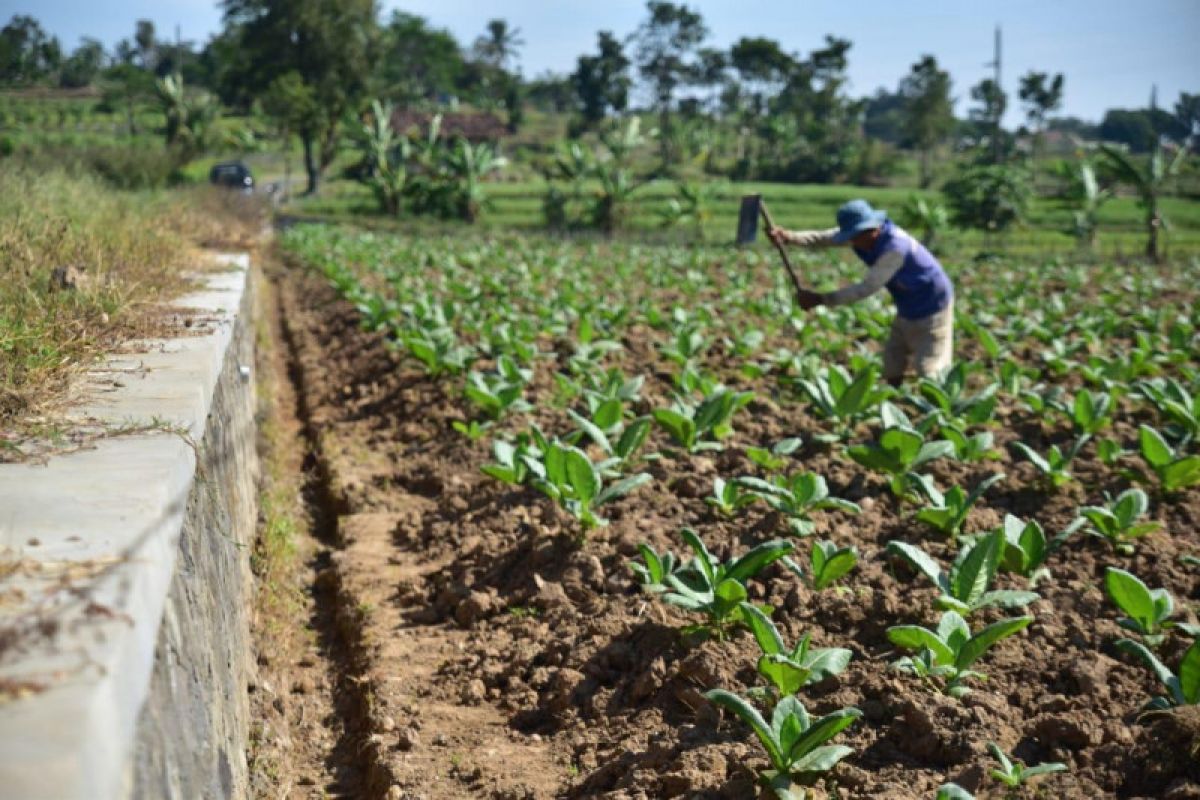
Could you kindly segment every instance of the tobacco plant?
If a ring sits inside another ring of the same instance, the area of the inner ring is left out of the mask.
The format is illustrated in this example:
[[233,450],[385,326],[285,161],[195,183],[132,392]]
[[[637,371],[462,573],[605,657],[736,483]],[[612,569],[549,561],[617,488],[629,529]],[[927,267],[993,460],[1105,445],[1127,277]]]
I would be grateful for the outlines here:
[[954,445],[944,440],[927,441],[920,433],[910,427],[888,427],[881,433],[877,442],[849,447],[846,453],[856,462],[868,468],[890,476],[889,488],[897,498],[912,499],[914,495],[914,488],[923,485],[915,471],[925,464],[938,458],[950,456],[954,453]]
[[856,547],[839,547],[831,541],[814,541],[810,553],[810,562],[811,576],[807,580],[812,589],[818,591],[825,589],[849,572],[858,563],[858,552]]
[[1043,528],[1036,520],[1024,521],[1010,514],[1006,514],[1001,529],[1005,540],[1003,553],[1000,560],[1000,566],[1007,571],[1020,575],[1028,579],[1030,588],[1036,587],[1037,583],[1049,576],[1049,572],[1044,565],[1050,550]]
[[775,476],[769,481],[749,476],[736,479],[736,483],[763,500],[774,510],[787,517],[789,531],[794,535],[802,537],[812,534],[815,524],[811,518],[812,511],[833,509],[856,514],[862,509],[853,502],[830,495],[825,478],[809,471],[786,476]]
[[1089,436],[1085,434],[1078,437],[1066,451],[1061,450],[1058,445],[1052,445],[1044,457],[1022,442],[1013,443],[1013,447],[1035,466],[1045,484],[1056,489],[1075,479],[1070,470],[1070,465],[1088,440]]
[[1181,446],[1186,446],[1200,436],[1200,392],[1189,391],[1178,381],[1172,378],[1162,380],[1141,381],[1136,388],[1144,397],[1152,403],[1161,418],[1166,421],[1165,433]]
[[820,434],[816,438],[822,441],[837,441],[849,437],[855,425],[869,415],[889,394],[888,390],[880,388],[877,369],[873,365],[865,367],[852,377],[840,365],[833,365],[808,379],[797,380],[797,384],[808,398],[819,415],[835,423],[835,431],[831,434]]
[[707,395],[698,405],[694,406],[683,401],[678,401],[670,408],[655,409],[652,416],[655,422],[669,434],[674,442],[690,453],[708,450],[721,450],[725,446],[718,441],[732,433],[731,421],[734,414],[753,399],[752,392],[735,392],[722,388]]
[[[1163,493],[1170,494],[1200,483],[1200,456],[1180,454],[1170,446],[1158,431],[1146,425],[1140,425],[1139,430],[1140,452]],[[1149,476],[1140,471],[1131,471],[1131,477],[1143,483],[1151,483]]]
[[967,363],[959,361],[941,379],[923,378],[918,385],[918,394],[912,399],[922,411],[934,415],[940,424],[952,424],[961,426],[986,423],[992,419],[997,405],[998,383],[991,383],[975,395],[966,392],[966,383],[968,372]]
[[788,649],[779,631],[769,617],[755,606],[746,603],[743,607],[744,619],[763,653],[756,665],[759,674],[768,680],[780,697],[793,694],[805,686],[817,683],[830,676],[843,673],[853,656],[850,650],[842,648],[811,648],[811,636],[805,633],[794,647]]
[[1019,760],[1015,760],[1006,755],[994,742],[988,742],[987,746],[989,751],[999,764],[999,768],[994,768],[988,773],[1011,790],[1019,788],[1029,781],[1040,776],[1066,771],[1068,769],[1065,764],[1057,762],[1048,762],[1029,767]]
[[847,746],[825,744],[861,717],[861,711],[855,708],[843,708],[813,721],[801,701],[793,696],[782,697],[773,708],[770,726],[756,708],[744,699],[723,689],[715,689],[705,693],[705,697],[716,705],[734,714],[753,730],[767,754],[771,768],[760,773],[760,781],[781,800],[803,800],[807,793],[803,786],[829,770],[853,751]]
[[756,447],[747,447],[745,452],[748,459],[769,473],[777,472],[783,469],[788,463],[787,457],[796,451],[802,444],[802,440],[796,437],[782,439],[770,448]]
[[748,599],[746,583],[767,566],[792,552],[794,545],[784,540],[773,540],[758,545],[737,558],[724,563],[712,556],[695,532],[688,528],[682,528],[681,536],[695,554],[690,561],[673,569],[666,568],[677,561],[656,554],[648,547],[641,549],[644,563],[630,565],[648,590],[659,594],[666,603],[704,615],[706,622],[683,629],[685,634],[697,633],[722,637],[733,627],[744,622],[742,606]]
[[746,488],[736,480],[728,481],[720,477],[715,477],[713,483],[713,493],[705,498],[705,502],[726,516],[730,516],[739,510],[759,500],[760,496]]
[[916,655],[902,658],[895,663],[896,669],[914,674],[924,680],[936,679],[940,681],[942,690],[953,697],[961,697],[970,691],[963,683],[969,679],[986,678],[984,674],[969,668],[997,642],[1020,631],[1032,622],[1032,616],[1008,618],[993,623],[973,634],[966,622],[957,612],[950,610],[943,614],[935,631],[913,625],[894,626],[887,631],[889,640],[900,648],[916,651]]
[[958,460],[964,462],[975,462],[987,460],[996,460],[1000,458],[1000,452],[994,448],[994,436],[992,432],[986,431],[969,434],[952,424],[941,425],[940,435],[954,446],[954,457]]
[[913,545],[895,540],[888,543],[887,552],[898,556],[932,581],[941,594],[934,603],[938,608],[951,610],[968,615],[982,608],[993,606],[1004,608],[1023,607],[1039,599],[1039,595],[1031,591],[1009,590],[989,590],[999,565],[1001,556],[1006,546],[1005,534],[1001,529],[981,537],[961,549],[949,571],[945,571],[924,551]]
[[925,523],[935,530],[947,536],[958,536],[970,510],[989,487],[1006,477],[1004,473],[999,473],[990,476],[979,483],[968,495],[958,486],[952,487],[944,496],[930,485],[925,486],[927,493],[931,492],[931,506],[921,509],[917,514],[917,519]]
[[1086,520],[1091,532],[1095,535],[1108,540],[1118,552],[1127,555],[1133,553],[1135,540],[1161,528],[1161,524],[1153,521],[1137,521],[1146,515],[1150,502],[1142,490],[1134,488],[1120,493],[1115,500],[1110,500],[1106,506],[1086,506],[1079,510],[1080,517]]
[[1200,626],[1171,620],[1174,610],[1174,600],[1165,588],[1151,589],[1135,575],[1119,568],[1109,567],[1105,569],[1105,589],[1109,599],[1127,615],[1117,622],[1120,626],[1139,634],[1148,647],[1157,648],[1163,643],[1169,630],[1177,629],[1193,637],[1200,636]]
[[1177,706],[1200,704],[1200,638],[1193,642],[1185,652],[1180,661],[1178,673],[1173,673],[1144,645],[1129,639],[1121,639],[1116,642],[1116,646],[1123,651],[1140,659],[1147,665],[1167,690],[1167,694],[1153,697],[1147,704],[1147,710],[1164,710]]

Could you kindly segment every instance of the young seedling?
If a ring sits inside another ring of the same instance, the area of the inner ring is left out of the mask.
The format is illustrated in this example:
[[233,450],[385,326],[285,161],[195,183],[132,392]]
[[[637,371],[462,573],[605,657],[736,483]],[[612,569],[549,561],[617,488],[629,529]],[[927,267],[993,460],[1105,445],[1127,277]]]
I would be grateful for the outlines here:
[[997,571],[1002,553],[1006,545],[1004,531],[997,530],[962,548],[949,571],[945,572],[931,557],[918,547],[895,540],[888,543],[887,552],[897,555],[931,580],[941,593],[934,604],[939,608],[952,610],[967,615],[982,608],[993,606],[1005,608],[1023,607],[1039,599],[1039,595],[1031,591],[1003,590],[987,590]]
[[464,391],[465,396],[480,409],[489,420],[498,420],[509,413],[521,413],[529,411],[533,407],[521,397],[526,384],[531,376],[530,371],[519,368],[509,359],[502,357],[496,374],[486,374],[473,371],[469,373]]
[[1043,528],[1036,520],[1025,521],[1006,513],[1002,528],[1005,544],[1000,564],[1002,568],[1027,578],[1032,589],[1042,580],[1049,577],[1049,572],[1044,565],[1049,549]]
[[897,669],[914,674],[924,680],[936,679],[943,681],[943,691],[953,697],[961,697],[970,691],[964,684],[967,679],[987,677],[982,673],[969,669],[992,645],[1028,626],[1034,619],[1030,616],[1008,618],[992,623],[973,635],[964,619],[956,611],[947,611],[942,615],[936,631],[913,625],[895,626],[887,630],[889,640],[898,647],[918,652],[915,656],[902,658],[894,664]]
[[796,383],[807,396],[820,416],[836,423],[836,428],[832,434],[821,434],[816,437],[819,441],[838,441],[849,437],[855,424],[864,418],[888,396],[889,390],[880,388],[877,369],[873,365],[866,367],[852,377],[841,366],[832,366],[810,379],[801,379]]
[[975,796],[954,782],[940,785],[935,796],[935,800],[975,800]]
[[1176,380],[1172,378],[1161,381],[1147,381],[1139,383],[1136,389],[1154,405],[1160,416],[1167,421],[1166,432],[1181,446],[1185,446],[1200,436],[1200,392],[1192,393]]
[[732,433],[731,420],[735,412],[749,403],[753,398],[752,392],[733,392],[723,388],[708,394],[696,408],[678,401],[672,408],[657,409],[653,413],[653,420],[667,432],[675,443],[690,453],[712,450],[722,450],[724,446],[719,440]]
[[737,480],[728,481],[716,476],[713,483],[713,493],[705,498],[705,502],[726,516],[730,516],[739,510],[759,500],[759,495],[747,489]]
[[1120,554],[1133,554],[1135,540],[1161,528],[1161,524],[1153,521],[1137,522],[1148,512],[1149,500],[1142,490],[1134,488],[1123,492],[1106,506],[1086,506],[1079,510],[1080,517],[1086,520],[1093,534],[1109,541]]
[[1093,393],[1086,389],[1080,389],[1074,399],[1071,409],[1071,419],[1078,434],[1091,437],[1110,424],[1113,404],[1111,395],[1103,393]]
[[941,435],[953,445],[955,458],[960,461],[969,463],[987,460],[999,460],[1001,453],[993,447],[994,441],[994,435],[989,431],[984,431],[969,435],[960,428],[948,424],[941,426]]
[[651,427],[650,417],[636,417],[625,426],[621,401],[613,399],[600,404],[589,419],[574,411],[568,409],[567,413],[578,429],[564,438],[571,444],[577,444],[585,435],[601,449],[607,457],[598,467],[609,476],[619,474],[619,468],[631,461],[646,441]]
[[884,430],[876,443],[852,446],[847,449],[848,455],[859,464],[890,476],[890,489],[897,498],[913,499],[914,487],[921,485],[915,470],[935,459],[953,455],[954,447],[950,442],[943,440],[926,442],[923,436],[914,429],[905,427],[891,427]]
[[454,420],[451,424],[453,429],[457,432],[465,436],[471,441],[477,441],[483,437],[491,427],[491,423],[481,423],[477,420],[464,421],[458,420]]
[[794,648],[787,648],[777,628],[767,615],[755,606],[743,604],[744,618],[763,653],[757,663],[757,671],[769,681],[781,697],[793,694],[806,685],[817,683],[829,676],[839,674],[845,670],[852,656],[851,651],[843,648],[810,648],[810,634],[804,634]]
[[994,742],[989,742],[987,746],[989,751],[999,764],[999,768],[993,768],[989,774],[1011,790],[1015,790],[1035,778],[1049,774],[1066,771],[1068,769],[1065,764],[1057,762],[1042,763],[1028,768],[1019,760],[1014,760],[1007,755]]
[[[1194,455],[1190,456],[1177,454],[1158,431],[1146,425],[1140,425],[1139,430],[1139,442],[1141,454],[1156,479],[1162,493],[1170,494],[1200,483],[1200,456]],[[1130,472],[1130,477],[1144,483],[1152,482],[1144,472],[1134,470]]]
[[1074,442],[1065,452],[1056,445],[1052,445],[1044,457],[1022,442],[1013,443],[1013,447],[1035,466],[1046,484],[1056,489],[1075,479],[1069,468],[1071,463],[1087,441],[1089,437],[1085,434],[1077,438]]
[[1200,704],[1200,639],[1196,640],[1185,652],[1180,662],[1178,674],[1173,673],[1144,645],[1129,639],[1121,639],[1116,642],[1116,646],[1123,651],[1141,659],[1155,674],[1168,691],[1167,695],[1154,697],[1147,703],[1146,710],[1164,710],[1177,706]]
[[1097,456],[1104,465],[1110,467],[1115,466],[1120,459],[1129,452],[1122,447],[1118,440],[1105,438],[1096,442],[1096,450]]
[[784,696],[774,707],[770,726],[750,703],[737,695],[722,689],[715,689],[704,694],[707,700],[734,714],[753,730],[767,754],[771,768],[762,772],[760,778],[763,785],[774,792],[778,800],[800,800],[807,795],[802,787],[830,769],[853,751],[847,746],[825,744],[862,716],[857,708],[844,708],[813,721],[802,703],[793,696]]
[[845,575],[858,563],[858,549],[853,546],[840,548],[831,541],[814,541],[810,554],[811,577],[807,579],[812,590],[820,591],[828,587]]
[[[695,555],[685,566],[669,569],[671,563],[648,548],[641,552],[646,564],[634,569],[651,591],[658,592],[665,602],[687,610],[702,613],[706,619],[704,623],[684,628],[686,635],[698,633],[723,638],[730,628],[744,622],[741,606],[748,598],[745,584],[767,566],[792,552],[794,545],[786,540],[773,540],[758,545],[736,559],[724,564],[713,557],[693,530],[684,527],[680,533]],[[646,584],[647,577],[653,579],[653,583]]]
[[738,484],[762,499],[774,510],[786,516],[790,533],[802,537],[810,535],[816,526],[810,515],[815,511],[833,509],[856,514],[862,509],[851,501],[831,496],[825,479],[816,473],[804,472],[785,477],[777,476],[770,481],[752,477],[743,477],[736,480]]
[[921,410],[934,414],[941,423],[982,424],[992,419],[997,403],[998,382],[990,384],[974,396],[966,392],[967,362],[957,362],[941,380],[923,378],[918,385],[919,396],[914,398]]
[[943,534],[949,536],[958,536],[970,510],[989,487],[1006,477],[1003,472],[988,477],[979,483],[968,495],[958,486],[952,487],[944,496],[934,488],[931,506],[920,510],[916,518]]
[[1200,626],[1169,620],[1174,612],[1173,598],[1165,588],[1150,589],[1135,575],[1119,568],[1107,567],[1105,573],[1105,588],[1109,598],[1128,616],[1118,621],[1120,626],[1139,634],[1148,647],[1157,648],[1164,642],[1168,630],[1176,628],[1193,637],[1200,636]]
[[[555,442],[547,445],[542,451],[541,469],[532,469],[531,485],[553,500],[580,521],[585,531],[596,526],[606,525],[607,521],[595,514],[594,509],[608,502],[626,495],[653,479],[649,473],[639,473],[624,478],[604,487],[601,472],[582,450]],[[524,462],[529,465],[529,457]]]
[[639,543],[638,548],[643,560],[640,564],[635,561],[628,562],[628,566],[638,578],[644,591],[653,594],[660,594],[671,590],[666,580],[668,576],[673,575],[684,566],[669,550],[659,554],[649,545],[645,543]]
[[787,457],[797,450],[802,445],[802,440],[798,436],[781,440],[769,449],[758,447],[747,447],[745,452],[749,460],[759,466],[768,473],[778,472],[784,468],[788,462]]

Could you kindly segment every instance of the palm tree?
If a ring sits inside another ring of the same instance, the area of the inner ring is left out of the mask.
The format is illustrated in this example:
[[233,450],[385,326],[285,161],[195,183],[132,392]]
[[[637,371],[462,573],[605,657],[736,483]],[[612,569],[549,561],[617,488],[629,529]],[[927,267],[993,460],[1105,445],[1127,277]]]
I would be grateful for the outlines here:
[[1159,198],[1166,184],[1180,169],[1188,152],[1187,146],[1180,147],[1174,156],[1167,161],[1160,142],[1156,141],[1148,163],[1145,168],[1139,167],[1128,154],[1117,148],[1106,144],[1100,146],[1101,154],[1119,182],[1126,184],[1137,192],[1144,212],[1148,238],[1146,249],[1147,257],[1156,261],[1160,260],[1159,232],[1167,226],[1167,221],[1160,211]]
[[520,28],[509,28],[507,21],[500,19],[492,19],[486,25],[486,35],[478,37],[474,44],[474,50],[480,59],[498,69],[505,69],[508,63],[516,58],[518,49],[523,46],[525,42],[520,36]]

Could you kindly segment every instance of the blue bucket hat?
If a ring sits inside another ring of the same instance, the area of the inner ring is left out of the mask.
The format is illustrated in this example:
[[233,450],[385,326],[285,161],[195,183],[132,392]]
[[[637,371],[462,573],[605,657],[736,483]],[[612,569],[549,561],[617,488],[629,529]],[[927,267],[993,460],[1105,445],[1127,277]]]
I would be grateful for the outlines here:
[[835,243],[844,243],[863,231],[880,227],[887,219],[886,211],[873,209],[864,199],[855,199],[844,204],[837,212],[836,217],[839,229],[832,238]]

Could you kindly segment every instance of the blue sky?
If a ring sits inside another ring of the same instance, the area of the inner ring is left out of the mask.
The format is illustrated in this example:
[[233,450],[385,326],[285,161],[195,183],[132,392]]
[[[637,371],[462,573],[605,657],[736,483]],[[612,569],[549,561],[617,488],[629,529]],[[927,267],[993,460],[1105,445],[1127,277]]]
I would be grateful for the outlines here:
[[[979,0],[858,0],[854,3],[825,0],[692,0],[688,5],[701,11],[711,32],[711,45],[725,47],[743,35],[777,38],[786,49],[804,54],[821,45],[827,32],[851,39],[850,74],[854,94],[867,94],[882,86],[892,88],[922,53],[932,53],[952,75],[961,113],[969,102],[969,87],[987,75],[995,24],[1004,27],[1004,84],[1012,93],[1018,76],[1031,69],[1066,73],[1065,113],[1096,121],[1108,107],[1138,107],[1147,104],[1152,84],[1157,84],[1160,105],[1172,106],[1180,91],[1200,92],[1200,0],[1011,0],[1002,3]],[[599,3],[562,0],[414,0],[402,3],[382,1],[385,16],[397,7],[425,17],[437,26],[447,28],[465,45],[474,40],[490,17],[503,17],[521,30],[525,43],[520,61],[524,75],[533,76],[547,70],[569,72],[579,54],[594,49],[596,31],[607,28],[621,37],[633,31],[645,15],[643,0],[607,0]],[[211,0],[0,0],[0,20],[6,21],[15,13],[31,14],[70,48],[84,35],[95,36],[110,45],[133,32],[135,19],[153,19],[162,37],[172,37],[178,24],[185,39],[203,41],[220,27],[220,8]],[[1016,102],[1012,102],[1008,123],[1020,121]]]

